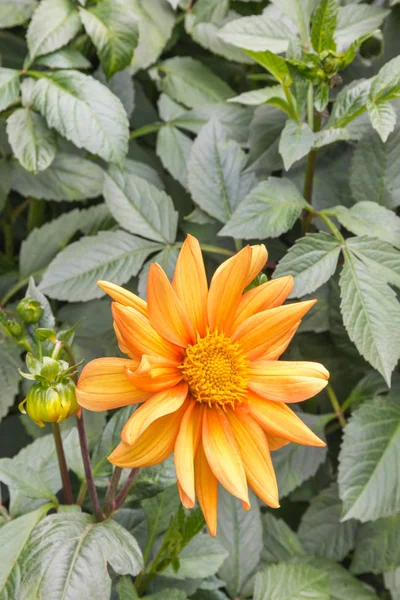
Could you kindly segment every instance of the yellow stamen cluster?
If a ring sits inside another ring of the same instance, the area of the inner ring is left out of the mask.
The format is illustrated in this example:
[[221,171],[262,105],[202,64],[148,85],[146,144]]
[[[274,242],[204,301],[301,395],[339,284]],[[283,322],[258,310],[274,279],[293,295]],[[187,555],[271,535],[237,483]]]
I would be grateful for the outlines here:
[[197,344],[187,346],[185,358],[181,367],[183,377],[188,384],[191,394],[195,400],[213,406],[223,407],[228,404],[234,407],[245,399],[248,380],[248,370],[249,362],[242,349],[238,343],[233,343],[231,339],[222,333],[215,332],[209,333],[203,338],[198,337]]

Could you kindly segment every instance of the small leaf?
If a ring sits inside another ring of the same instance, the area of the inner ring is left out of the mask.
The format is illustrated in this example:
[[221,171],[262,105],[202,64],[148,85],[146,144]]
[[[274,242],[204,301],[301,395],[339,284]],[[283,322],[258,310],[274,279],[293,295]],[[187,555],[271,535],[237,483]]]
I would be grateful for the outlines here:
[[13,27],[17,25],[21,25],[30,19],[34,11],[38,4],[37,0],[8,0],[0,4],[0,28],[4,29]]
[[225,227],[220,231],[219,235],[248,239],[256,237],[260,238],[277,237],[291,228],[301,213],[305,205],[305,201],[293,183],[287,179],[271,177],[264,181],[260,182],[240,203]]
[[376,76],[372,80],[370,94],[370,100],[376,102],[380,100],[382,101],[398,97],[400,93],[400,56],[396,56],[382,67]]
[[71,46],[67,46],[49,54],[37,58],[34,62],[40,65],[46,66],[51,69],[88,69],[92,67],[90,61],[80,52]]
[[95,284],[99,280],[105,279],[121,285],[138,273],[144,261],[150,253],[154,252],[160,248],[158,244],[144,240],[122,231],[101,232],[96,236],[83,238],[77,242],[71,244],[56,256],[47,269],[39,287],[41,291],[53,298],[74,301],[85,301],[103,296],[103,291]]
[[288,171],[294,162],[299,160],[308,154],[312,147],[314,142],[314,133],[306,123],[299,122],[293,119],[289,119],[286,123],[281,135],[279,146],[279,150],[284,162],[285,170]]
[[215,574],[224,562],[228,554],[227,550],[221,544],[218,539],[212,538],[207,534],[199,533],[187,544],[179,554],[179,567],[177,572],[174,571],[173,566],[169,566],[163,571],[163,575],[171,578],[184,579],[188,578],[195,579],[203,579]]
[[385,281],[400,288],[400,252],[387,243],[368,236],[363,236],[359,237],[351,237],[346,240],[346,247],[359,258],[370,270],[375,271],[378,277],[382,277]]
[[163,165],[171,174],[184,188],[188,187],[187,163],[191,154],[193,143],[191,139],[177,128],[172,126],[165,126],[158,131],[157,139],[156,152],[160,159]]
[[72,1],[68,0],[42,0],[34,13],[27,32],[27,41],[31,60],[38,56],[48,54],[67,44],[78,32],[81,28],[81,23],[78,12]]
[[259,52],[247,50],[246,53],[275,77],[276,80],[283,84],[288,85],[292,84],[292,78],[286,61],[281,57],[269,51]]
[[329,120],[326,126],[344,127],[354,119],[360,115],[366,107],[372,79],[366,80],[356,81],[344,87],[339,93],[336,98],[332,112]]
[[319,54],[324,51],[331,50],[336,51],[336,44],[334,40],[334,35],[337,23],[338,9],[337,0],[321,0],[312,18],[311,43],[315,51]]
[[266,103],[274,105],[288,113],[289,110],[283,88],[281,85],[277,85],[247,92],[245,92],[239,95],[229,99],[229,102],[234,102],[246,105],[258,105]]
[[330,235],[323,232],[315,234],[309,234],[302,238],[300,238],[279,263],[274,273],[274,278],[290,274],[294,276],[295,288],[289,297],[300,297],[306,294],[313,292],[331,278],[335,271],[341,247],[340,243]]
[[330,596],[329,591],[330,590],[328,577],[325,573],[311,566],[291,563],[279,563],[281,564],[269,566],[257,574],[255,585],[254,600],[297,600],[301,598],[311,598],[314,600],[329,600]]
[[315,107],[317,111],[322,112],[326,109],[329,101],[329,90],[330,90],[328,82],[321,82],[318,86],[315,93],[314,102]]
[[358,530],[355,550],[350,568],[351,572],[358,574],[370,572],[377,574],[395,569],[400,563],[400,547],[398,543],[400,532],[400,514],[395,516],[379,519],[375,521],[362,524]]
[[349,209],[342,206],[334,207],[335,215],[344,227],[357,235],[368,235],[382,240],[388,242],[396,247],[400,247],[400,218],[393,212],[373,202],[363,201],[355,204]]
[[383,143],[386,142],[389,135],[395,128],[397,117],[396,113],[390,102],[374,102],[370,101],[367,106],[368,113],[370,117],[372,126],[378,133]]
[[0,68],[0,111],[2,111],[12,104],[18,100],[20,92],[20,79],[19,72],[15,70],[6,68]]
[[377,398],[363,403],[358,410],[354,412],[346,428],[339,457],[339,491],[343,504],[343,519],[355,518],[363,522],[396,515],[400,510],[400,496],[396,477],[392,476],[400,469],[398,448],[400,443],[400,406],[397,397],[387,396],[383,398]]
[[15,111],[7,120],[7,132],[10,144],[16,157],[23,167],[34,174],[47,168],[56,156],[56,138],[54,132],[48,129],[43,117],[33,112],[28,108],[22,108]]

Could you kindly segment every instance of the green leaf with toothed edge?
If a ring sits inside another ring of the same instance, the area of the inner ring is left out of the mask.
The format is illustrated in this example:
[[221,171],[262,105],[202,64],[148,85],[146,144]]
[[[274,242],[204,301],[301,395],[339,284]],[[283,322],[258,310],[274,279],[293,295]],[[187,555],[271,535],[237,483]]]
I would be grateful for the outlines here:
[[23,167],[34,174],[45,169],[50,166],[56,155],[56,137],[54,132],[48,128],[45,121],[42,116],[35,113],[28,108],[22,108],[15,111],[7,120],[7,130],[9,141],[15,156]]
[[261,571],[257,574],[255,583],[254,600],[297,600],[311,598],[314,600],[329,600],[330,597],[329,592],[330,589],[328,577],[325,573],[309,565],[290,563],[278,563],[280,564],[270,566]]
[[31,59],[43,55],[51,53],[65,45],[78,33],[82,26],[77,9],[71,0],[42,0],[33,15],[27,31],[27,40]]

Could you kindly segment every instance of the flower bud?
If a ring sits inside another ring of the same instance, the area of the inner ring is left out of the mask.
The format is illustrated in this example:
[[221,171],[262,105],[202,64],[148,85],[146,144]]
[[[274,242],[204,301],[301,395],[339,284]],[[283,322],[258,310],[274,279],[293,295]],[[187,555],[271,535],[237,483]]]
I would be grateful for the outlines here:
[[62,383],[58,383],[45,387],[40,383],[34,384],[29,391],[27,396],[24,401],[20,403],[19,408],[23,413],[27,413],[34,422],[42,428],[45,422],[60,422],[68,418],[77,412],[79,408],[76,398],[75,389],[75,384],[71,378],[66,378]]
[[33,324],[38,323],[43,315],[44,311],[40,303],[41,302],[36,301],[29,297],[27,297],[20,301],[17,307],[17,311],[22,320],[27,324]]
[[20,340],[23,334],[24,330],[23,326],[17,321],[13,319],[11,321],[11,319],[7,321],[7,325],[6,326],[8,330],[9,334],[17,340]]

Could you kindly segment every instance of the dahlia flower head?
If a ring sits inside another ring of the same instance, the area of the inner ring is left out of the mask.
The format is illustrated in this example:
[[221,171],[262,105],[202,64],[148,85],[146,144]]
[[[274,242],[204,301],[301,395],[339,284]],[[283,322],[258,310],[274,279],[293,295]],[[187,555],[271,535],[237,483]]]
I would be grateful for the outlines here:
[[172,283],[158,264],[152,264],[149,271],[147,289],[147,303],[136,295],[112,283],[100,281],[99,285],[113,299],[112,310],[114,326],[120,349],[128,358],[99,358],[87,364],[81,374],[77,388],[77,399],[81,406],[94,412],[135,404],[140,404],[121,430],[121,442],[108,458],[112,464],[125,468],[150,466],[162,462],[173,452],[180,498],[185,508],[193,508],[197,498],[211,534],[215,535],[217,527],[218,482],[241,501],[245,510],[249,508],[248,486],[270,507],[279,507],[278,489],[270,452],[291,442],[312,446],[325,446],[288,405],[306,400],[319,392],[327,385],[329,373],[320,363],[278,360],[289,344],[303,317],[314,304],[315,300],[283,304],[293,289],[293,276],[277,278],[244,292],[266,263],[267,251],[264,245],[247,246],[219,266],[208,285],[199,241],[189,235],[181,247]]

